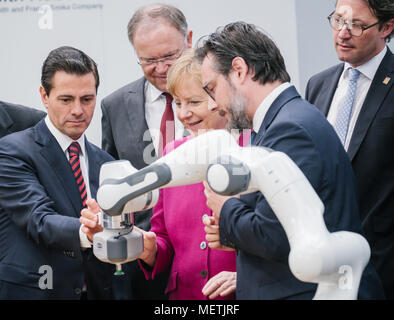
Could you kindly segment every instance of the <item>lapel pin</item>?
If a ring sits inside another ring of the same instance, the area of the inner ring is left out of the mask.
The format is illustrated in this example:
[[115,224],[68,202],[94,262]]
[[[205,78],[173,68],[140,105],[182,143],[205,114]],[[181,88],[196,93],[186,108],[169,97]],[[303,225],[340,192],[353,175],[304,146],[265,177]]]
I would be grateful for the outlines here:
[[383,84],[388,85],[389,81],[390,83],[391,78],[390,77],[386,77],[383,82]]

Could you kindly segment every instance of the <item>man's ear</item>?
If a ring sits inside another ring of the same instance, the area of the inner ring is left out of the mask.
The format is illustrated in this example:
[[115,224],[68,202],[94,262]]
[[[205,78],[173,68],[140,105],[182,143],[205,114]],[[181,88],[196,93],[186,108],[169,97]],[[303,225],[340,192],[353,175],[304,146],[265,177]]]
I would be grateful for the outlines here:
[[384,39],[388,36],[390,35],[394,28],[394,19],[391,19],[385,23],[382,28],[381,33],[381,37]]
[[193,32],[194,31],[190,30],[189,29],[188,34],[186,39],[187,43],[187,47],[188,49],[192,48],[192,40]]
[[41,85],[39,89],[40,95],[43,103],[46,109],[48,109],[48,102],[49,98],[43,86]]
[[245,61],[242,57],[235,57],[232,62],[232,70],[236,78],[241,84],[244,83],[247,77],[249,70],[248,66]]

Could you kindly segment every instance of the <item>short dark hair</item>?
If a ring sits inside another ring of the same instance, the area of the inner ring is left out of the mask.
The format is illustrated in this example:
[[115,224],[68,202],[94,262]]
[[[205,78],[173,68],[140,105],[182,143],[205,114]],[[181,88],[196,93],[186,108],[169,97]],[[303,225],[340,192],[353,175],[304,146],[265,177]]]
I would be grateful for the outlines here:
[[290,82],[290,76],[286,70],[284,60],[278,48],[272,40],[262,31],[258,29],[255,25],[242,22],[236,22],[220,27],[206,38],[200,39],[196,51],[196,58],[202,62],[205,57],[210,53],[215,57],[217,71],[227,77],[232,68],[232,62],[234,58],[239,57],[243,58],[248,66],[254,73],[253,81],[258,81],[262,84],[268,83],[272,83],[278,80],[282,82]]
[[134,46],[133,41],[135,34],[137,28],[142,21],[148,18],[155,20],[161,20],[167,22],[175,28],[186,38],[188,29],[188,25],[185,17],[181,10],[173,6],[166,4],[150,4],[152,5],[147,5],[140,8],[134,13],[128,24],[127,29],[129,40]]
[[[379,28],[381,29],[384,25],[384,24],[392,19],[394,19],[394,1],[392,0],[365,0],[371,9],[373,13],[379,21]],[[392,32],[385,38],[386,42],[390,41],[394,33],[393,29]]]
[[51,51],[44,62],[42,67],[41,84],[45,90],[46,94],[49,95],[52,88],[52,79],[55,73],[59,71],[63,71],[69,74],[84,75],[92,72],[95,78],[96,93],[99,85],[99,76],[96,63],[82,51],[68,46],[63,46]]

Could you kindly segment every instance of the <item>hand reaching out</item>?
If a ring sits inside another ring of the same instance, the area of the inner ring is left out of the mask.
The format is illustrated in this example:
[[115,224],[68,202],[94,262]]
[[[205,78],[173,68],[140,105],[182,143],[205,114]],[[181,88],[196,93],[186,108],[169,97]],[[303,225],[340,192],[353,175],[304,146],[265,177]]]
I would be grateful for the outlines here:
[[90,242],[93,242],[93,236],[94,234],[102,231],[103,229],[102,227],[99,223],[99,215],[101,211],[99,206],[97,202],[93,199],[88,199],[86,203],[88,208],[84,208],[81,212],[80,222],[83,225],[81,230],[86,234]]

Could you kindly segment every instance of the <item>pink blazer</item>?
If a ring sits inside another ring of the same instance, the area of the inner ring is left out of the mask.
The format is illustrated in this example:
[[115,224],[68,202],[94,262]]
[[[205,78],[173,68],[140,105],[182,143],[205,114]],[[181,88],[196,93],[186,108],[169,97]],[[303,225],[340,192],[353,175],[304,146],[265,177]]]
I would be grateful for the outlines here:
[[[210,249],[205,239],[206,234],[202,220],[205,214],[211,216],[212,212],[206,205],[206,199],[203,192],[204,188],[202,183],[191,185],[161,189],[159,200],[153,210],[153,215],[151,219],[151,231],[156,232],[158,249],[156,262],[152,271],[148,271],[140,265],[147,279],[154,278],[156,274],[171,268],[170,276],[166,290],[171,300],[204,300],[208,298],[202,294],[202,289],[209,279],[222,271],[236,271],[236,256],[234,251],[226,251]],[[188,137],[183,139],[174,141],[172,145],[167,145],[166,150],[172,150],[192,137]],[[223,299],[235,299],[235,295],[229,295]]]

